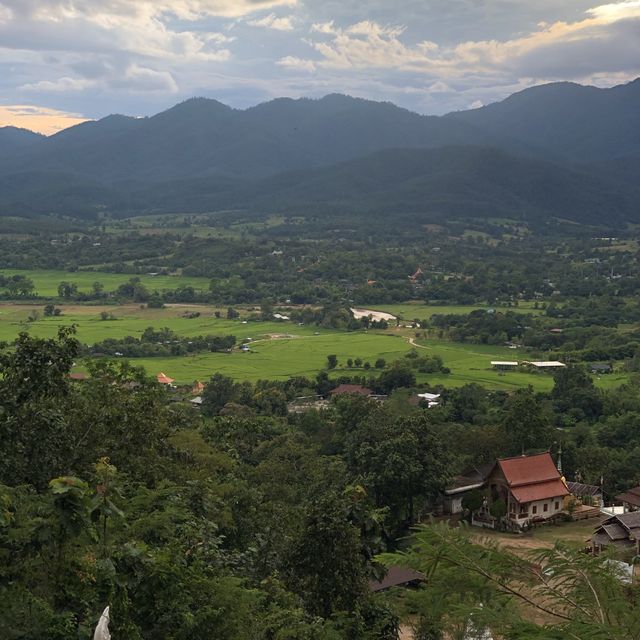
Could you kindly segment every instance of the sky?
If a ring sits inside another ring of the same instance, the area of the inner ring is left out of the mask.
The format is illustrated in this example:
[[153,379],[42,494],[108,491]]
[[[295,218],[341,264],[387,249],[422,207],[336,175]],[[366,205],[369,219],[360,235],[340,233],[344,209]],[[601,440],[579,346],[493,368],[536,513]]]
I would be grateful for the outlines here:
[[213,98],[240,109],[278,97],[317,97],[336,92],[372,99],[390,101],[419,113],[438,114],[481,106],[536,84],[564,80],[605,87],[626,82],[640,75],[640,0],[630,0],[601,4],[596,0],[64,0],[0,0],[0,125],[16,125],[49,134],[82,121],[117,113],[138,116],[152,115],[194,95]]

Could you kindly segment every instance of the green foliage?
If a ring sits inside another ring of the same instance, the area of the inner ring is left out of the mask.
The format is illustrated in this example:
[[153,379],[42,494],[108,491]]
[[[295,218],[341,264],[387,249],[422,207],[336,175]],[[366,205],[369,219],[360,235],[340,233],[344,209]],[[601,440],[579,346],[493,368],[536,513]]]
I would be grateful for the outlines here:
[[399,564],[422,572],[426,577],[423,589],[410,596],[412,607],[417,611],[424,638],[461,637],[473,627],[479,632],[489,628],[493,636],[523,639],[537,638],[546,639],[568,637],[620,640],[637,637],[640,621],[633,603],[637,597],[637,587],[628,588],[616,577],[615,569],[600,557],[594,557],[560,544],[548,549],[516,554],[489,540],[474,543],[467,528],[452,529],[445,525],[420,526],[416,533],[415,543],[406,553],[382,556],[386,564]]

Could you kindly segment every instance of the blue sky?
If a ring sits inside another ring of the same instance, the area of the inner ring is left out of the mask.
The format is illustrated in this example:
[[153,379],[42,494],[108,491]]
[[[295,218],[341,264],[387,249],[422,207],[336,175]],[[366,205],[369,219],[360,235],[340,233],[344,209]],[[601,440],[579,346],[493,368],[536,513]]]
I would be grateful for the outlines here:
[[50,132],[85,118],[98,118],[114,112],[147,116],[194,95],[216,98],[239,109],[279,96],[316,97],[335,92],[392,102],[421,113],[439,114],[492,102],[526,87],[550,81],[569,80],[606,87],[640,76],[640,0],[597,4],[597,0],[393,0],[0,0],[0,124],[14,124]]

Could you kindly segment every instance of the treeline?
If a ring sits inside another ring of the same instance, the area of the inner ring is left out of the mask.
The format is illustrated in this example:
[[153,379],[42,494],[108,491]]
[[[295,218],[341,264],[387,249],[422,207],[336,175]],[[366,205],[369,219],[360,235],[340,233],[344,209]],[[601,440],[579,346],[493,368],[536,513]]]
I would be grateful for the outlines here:
[[157,330],[152,327],[147,327],[140,337],[128,336],[120,339],[110,338],[84,347],[81,354],[93,356],[121,356],[135,358],[178,356],[201,352],[218,352],[229,351],[236,345],[236,337],[232,335],[224,336],[216,336],[212,335],[183,337],[166,327]]
[[[258,303],[266,298],[278,303],[311,304],[348,303],[358,305],[389,304],[414,299],[436,304],[515,304],[521,300],[555,299],[561,304],[573,298],[595,300],[602,298],[621,300],[637,294],[640,287],[640,269],[632,240],[611,252],[612,239],[592,238],[594,231],[586,228],[536,227],[534,232],[523,223],[486,224],[478,220],[441,222],[418,236],[401,222],[368,224],[356,216],[335,220],[331,229],[312,216],[288,219],[272,226],[256,218],[230,215],[229,221],[218,217],[210,223],[221,232],[221,237],[200,237],[196,234],[176,234],[160,229],[170,223],[159,222],[160,233],[146,235],[125,226],[110,234],[107,223],[84,234],[48,235],[38,238],[0,240],[0,268],[52,268],[69,270],[71,283],[73,271],[92,269],[128,274],[133,278],[148,273],[177,273],[208,278],[212,284],[207,292],[187,288],[161,294],[164,302],[212,302],[225,305]],[[153,292],[121,290],[119,297],[144,302]],[[79,300],[98,299],[93,291],[73,294]],[[604,304],[595,309],[594,317],[611,315]],[[416,222],[407,218],[406,225]]]

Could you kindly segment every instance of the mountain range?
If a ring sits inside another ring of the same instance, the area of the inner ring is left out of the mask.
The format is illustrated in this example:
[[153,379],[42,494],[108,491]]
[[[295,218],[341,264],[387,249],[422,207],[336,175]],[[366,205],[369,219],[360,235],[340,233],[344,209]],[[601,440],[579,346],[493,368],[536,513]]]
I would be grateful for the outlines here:
[[154,116],[140,119],[115,114],[97,121],[85,122],[48,137],[12,127],[0,128],[0,215],[31,216],[52,213],[91,218],[103,210],[119,215],[147,212],[243,209],[254,212],[312,212],[318,215],[360,212],[388,215],[410,212],[427,220],[444,217],[490,216],[544,219],[557,217],[588,223],[640,221],[637,203],[640,190],[640,79],[607,90],[567,83],[548,84],[522,91],[496,104],[439,117],[418,115],[397,106],[334,94],[320,99],[278,99],[241,111],[212,100],[195,97]]

